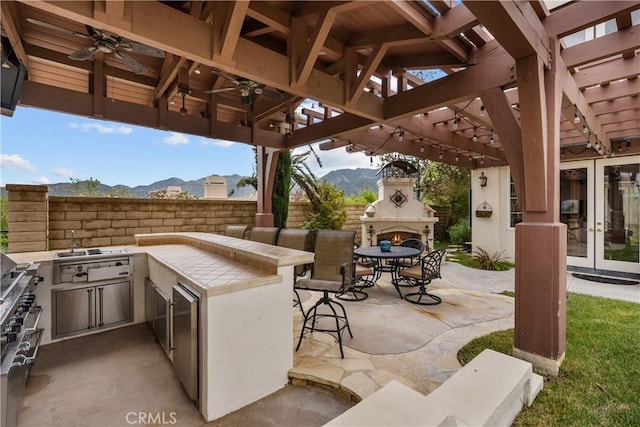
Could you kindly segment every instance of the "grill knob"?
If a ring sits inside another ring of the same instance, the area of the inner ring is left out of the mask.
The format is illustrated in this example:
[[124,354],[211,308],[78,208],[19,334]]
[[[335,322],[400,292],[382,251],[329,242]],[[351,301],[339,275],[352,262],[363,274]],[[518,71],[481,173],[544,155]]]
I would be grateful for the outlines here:
[[2,339],[7,343],[15,342],[17,339],[17,334],[14,332],[9,331],[5,330],[2,335]]

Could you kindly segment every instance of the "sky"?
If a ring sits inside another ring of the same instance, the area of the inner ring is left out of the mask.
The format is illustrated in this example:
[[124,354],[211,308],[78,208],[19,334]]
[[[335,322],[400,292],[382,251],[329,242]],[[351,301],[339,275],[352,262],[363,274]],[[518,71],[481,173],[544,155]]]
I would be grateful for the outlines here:
[[[207,138],[52,112],[18,106],[13,117],[0,116],[0,187],[9,184],[47,184],[68,182],[92,178],[110,186],[121,184],[129,186],[148,185],[160,180],[175,177],[188,181],[212,175],[228,175],[237,174],[250,177],[254,172],[255,162],[251,145]],[[310,155],[308,164],[316,176],[320,177],[333,170],[340,169],[371,168],[376,166],[377,162],[372,166],[368,157],[361,153],[348,154],[345,148],[326,151],[316,150],[323,164],[321,169]],[[306,146],[297,150],[307,150]]]

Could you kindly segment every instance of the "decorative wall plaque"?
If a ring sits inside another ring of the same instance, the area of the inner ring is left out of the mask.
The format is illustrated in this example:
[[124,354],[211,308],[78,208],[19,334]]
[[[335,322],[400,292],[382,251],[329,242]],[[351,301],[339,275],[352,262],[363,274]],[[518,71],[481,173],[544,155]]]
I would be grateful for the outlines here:
[[390,196],[391,201],[396,207],[400,207],[407,201],[407,197],[403,193],[401,190],[396,190],[395,193]]

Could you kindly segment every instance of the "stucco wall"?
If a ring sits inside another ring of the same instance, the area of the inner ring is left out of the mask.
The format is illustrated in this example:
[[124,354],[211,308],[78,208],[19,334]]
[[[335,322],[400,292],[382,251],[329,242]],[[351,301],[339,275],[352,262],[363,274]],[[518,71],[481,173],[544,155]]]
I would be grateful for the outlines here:
[[[508,258],[512,263],[515,259],[515,228],[510,227],[509,217],[510,172],[508,167],[492,167],[481,169],[472,170],[471,177],[472,190],[471,205],[471,218],[473,250],[479,247],[491,254],[505,250],[503,256]],[[492,208],[492,214],[490,218],[478,217],[475,213],[479,206],[486,201]],[[482,172],[487,178],[487,187],[481,187],[479,177]]]

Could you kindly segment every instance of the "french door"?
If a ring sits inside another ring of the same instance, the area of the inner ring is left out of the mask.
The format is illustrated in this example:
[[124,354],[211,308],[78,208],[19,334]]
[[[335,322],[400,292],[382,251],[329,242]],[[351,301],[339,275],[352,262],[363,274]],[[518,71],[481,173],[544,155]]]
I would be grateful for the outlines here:
[[561,163],[560,178],[560,220],[567,225],[567,265],[623,272],[640,273],[639,243],[640,239],[640,155],[614,158]]

